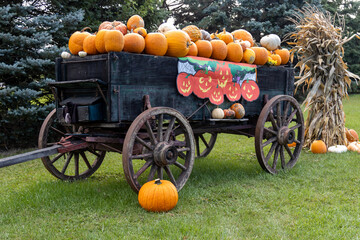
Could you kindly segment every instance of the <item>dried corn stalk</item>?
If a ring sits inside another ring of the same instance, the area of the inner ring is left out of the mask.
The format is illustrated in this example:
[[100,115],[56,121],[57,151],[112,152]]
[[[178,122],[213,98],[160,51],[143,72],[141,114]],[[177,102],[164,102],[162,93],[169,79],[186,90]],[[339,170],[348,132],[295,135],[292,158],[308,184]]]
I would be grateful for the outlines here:
[[[345,124],[345,115],[343,111],[342,99],[347,96],[347,90],[351,83],[351,78],[357,82],[360,77],[348,71],[346,63],[343,60],[344,53],[343,44],[355,37],[359,37],[357,33],[349,38],[343,38],[341,34],[345,27],[344,18],[337,16],[331,16],[330,13],[324,13],[320,11],[315,7],[307,5],[290,19],[296,26],[297,31],[291,33],[290,38],[294,41],[289,43],[295,46],[291,51],[291,60],[296,52],[299,62],[294,66],[300,68],[299,80],[295,84],[297,89],[301,85],[310,89],[304,102],[305,106],[305,111],[308,110],[308,114],[305,124],[305,147],[309,147],[312,142],[319,139],[323,140],[328,146],[339,145],[346,145]],[[340,27],[334,27],[336,19]]]

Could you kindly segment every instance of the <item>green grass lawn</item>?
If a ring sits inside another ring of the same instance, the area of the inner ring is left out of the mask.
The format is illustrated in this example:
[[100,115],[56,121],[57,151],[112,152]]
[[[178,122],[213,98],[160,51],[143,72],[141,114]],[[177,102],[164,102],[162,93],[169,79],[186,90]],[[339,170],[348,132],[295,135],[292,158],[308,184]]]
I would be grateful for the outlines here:
[[[341,154],[329,153],[321,155],[315,155],[304,149],[299,160],[292,170],[275,175],[271,175],[263,171],[257,161],[254,145],[254,139],[235,135],[220,134],[213,150],[208,157],[196,160],[190,179],[179,193],[179,204],[168,213],[148,213],[139,206],[136,195],[127,184],[122,168],[120,154],[109,153],[98,171],[89,179],[73,183],[58,181],[44,168],[40,160],[33,161],[0,169],[0,239],[360,239],[360,154],[351,152]],[[347,127],[360,131],[360,95],[354,95],[344,102]]]

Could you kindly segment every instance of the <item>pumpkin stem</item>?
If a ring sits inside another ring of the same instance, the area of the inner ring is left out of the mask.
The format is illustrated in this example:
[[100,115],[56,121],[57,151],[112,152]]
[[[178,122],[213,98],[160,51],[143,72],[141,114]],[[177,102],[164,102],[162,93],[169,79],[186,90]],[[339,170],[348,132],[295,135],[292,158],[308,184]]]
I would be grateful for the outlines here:
[[82,29],[81,32],[85,32],[84,31],[89,29],[91,32],[92,30],[90,27],[86,27]]
[[161,179],[159,179],[159,178],[155,180],[155,184],[159,185],[162,184]]

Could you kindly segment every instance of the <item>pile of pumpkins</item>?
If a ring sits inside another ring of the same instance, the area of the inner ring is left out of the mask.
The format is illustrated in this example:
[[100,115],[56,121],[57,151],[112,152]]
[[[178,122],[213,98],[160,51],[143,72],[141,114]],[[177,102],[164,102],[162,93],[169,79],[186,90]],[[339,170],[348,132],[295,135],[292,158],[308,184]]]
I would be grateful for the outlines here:
[[[157,32],[147,33],[144,21],[140,15],[133,15],[128,20],[126,25],[120,21],[106,21],[101,23],[96,34],[92,34],[86,31],[88,28],[76,32],[72,34],[69,40],[69,49],[71,54],[83,57],[87,55],[101,54],[114,51],[118,52],[122,51],[134,53],[142,53],[160,56],[170,56],[174,57],[195,56],[235,62],[241,62],[260,65],[269,64],[275,65],[286,64],[289,60],[289,50],[280,48],[281,39],[276,35],[272,34],[263,37],[260,42],[261,46],[255,46],[252,35],[247,31],[243,29],[239,29],[229,33],[224,28],[222,32],[210,34],[194,25],[190,25],[185,27],[181,30],[169,23],[164,23],[159,26]],[[64,52],[61,57],[66,58],[71,56],[68,52]]]
[[239,119],[243,118],[245,115],[245,110],[243,106],[239,103],[235,103],[228,109],[222,109],[219,107],[213,109],[211,114],[213,119],[235,119],[233,118]]

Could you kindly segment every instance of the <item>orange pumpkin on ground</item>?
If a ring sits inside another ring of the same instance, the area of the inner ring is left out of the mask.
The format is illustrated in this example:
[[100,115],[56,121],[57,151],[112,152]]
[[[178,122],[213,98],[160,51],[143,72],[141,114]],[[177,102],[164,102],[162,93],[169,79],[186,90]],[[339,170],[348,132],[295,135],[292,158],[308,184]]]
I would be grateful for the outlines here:
[[254,45],[253,37],[252,36],[249,32],[243,29],[239,29],[237,30],[236,30],[231,33],[234,37],[234,39],[238,40],[249,41],[251,45],[252,48]]
[[191,56],[197,56],[198,52],[197,45],[193,42],[191,42],[191,43],[188,54],[186,55]]
[[289,147],[296,147],[296,142],[291,142],[293,143],[289,143],[288,146]]
[[327,147],[325,143],[321,140],[316,140],[311,144],[310,149],[312,153],[319,154],[326,153],[327,151]]
[[104,36],[104,44],[106,52],[110,52],[112,51],[116,52],[120,52],[123,50],[124,44],[124,37],[122,33],[120,31],[116,30],[107,30]]
[[163,56],[166,54],[168,47],[168,43],[166,38],[164,34],[160,33],[149,33],[145,38],[145,53],[148,54],[159,56]]
[[211,41],[210,42],[212,46],[212,53],[211,58],[219,60],[225,60],[225,59],[227,55],[227,46],[224,41],[216,39]]
[[259,65],[263,65],[267,63],[268,59],[268,51],[263,47],[251,47],[251,48],[255,53],[255,59],[254,64]]
[[85,30],[89,28],[85,28],[80,31],[77,31],[71,35],[71,36],[68,43],[70,52],[74,55],[76,55],[79,53],[77,52],[83,51],[83,42],[86,37],[90,35],[90,33],[85,31]]
[[140,35],[136,33],[129,33],[124,36],[124,46],[123,51],[135,53],[140,53],[144,50],[145,46],[145,42],[144,38]]
[[239,63],[242,60],[243,56],[243,52],[242,48],[240,44],[233,42],[229,42],[231,43],[227,44],[227,55],[226,60]]
[[129,31],[133,30],[140,27],[144,27],[144,21],[141,16],[137,15],[134,15],[130,17],[127,22],[127,27]]
[[167,56],[178,57],[183,57],[187,55],[188,54],[191,42],[189,35],[185,32],[181,30],[171,30],[173,31],[169,31],[164,34],[168,43],[168,48],[166,54]]
[[92,34],[88,36],[84,39],[83,44],[83,49],[87,54],[91,55],[98,54],[98,52],[96,48],[95,43],[96,35],[95,35]]
[[200,30],[197,26],[193,25],[189,25],[189,26],[184,27],[182,30],[186,32],[189,36],[192,42],[196,42],[196,41],[200,40],[202,35]]
[[147,34],[147,32],[145,28],[141,27],[137,28],[134,30],[134,33],[138,33],[140,35],[145,38]]
[[280,49],[276,49],[274,52],[274,53],[279,55],[280,56],[282,61],[281,64],[283,65],[288,63],[289,62],[290,54],[289,50],[288,50],[284,48]]
[[346,131],[346,137],[349,142],[359,141],[359,137],[356,131],[352,129],[348,129],[344,130]]
[[250,64],[253,64],[255,60],[256,54],[255,56],[255,52],[250,48],[248,48],[244,51],[242,61],[243,62]]
[[210,58],[210,57],[212,53],[212,46],[210,42],[211,41],[203,40],[199,40],[194,43],[197,45],[198,52],[198,56],[201,57]]

